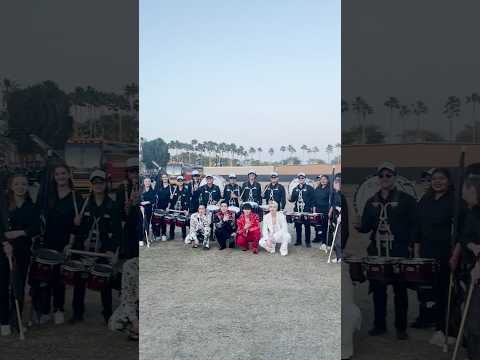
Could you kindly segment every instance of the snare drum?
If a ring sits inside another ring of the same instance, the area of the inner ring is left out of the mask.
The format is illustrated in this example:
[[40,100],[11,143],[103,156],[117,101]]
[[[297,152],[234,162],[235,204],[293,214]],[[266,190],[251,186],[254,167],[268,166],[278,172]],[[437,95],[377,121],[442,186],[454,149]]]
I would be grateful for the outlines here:
[[87,276],[85,269],[84,262],[72,260],[74,261],[69,261],[64,264],[62,268],[62,275],[65,285],[72,286],[78,286],[82,284],[85,280]]
[[228,210],[236,214],[240,212],[240,208],[235,206],[230,206],[229,205]]
[[261,205],[260,208],[262,209],[263,213],[264,214],[265,214],[269,213],[270,209],[269,211],[269,206],[268,204],[266,205]]
[[321,225],[321,223],[323,215],[322,213],[310,213],[306,215],[308,223],[313,226],[317,226]]
[[374,256],[363,259],[366,267],[367,277],[370,280],[381,281],[379,282],[389,283],[393,282],[397,277],[398,271],[398,264],[403,258],[388,257]]
[[152,216],[151,220],[152,226],[158,226],[162,224],[164,220],[165,214],[166,213],[162,212],[155,211]]
[[305,219],[304,214],[300,212],[295,212],[291,214],[294,223],[298,223],[303,224]]
[[164,216],[163,220],[166,225],[171,225],[176,223],[176,220],[177,216],[173,214],[169,214]]
[[113,267],[105,264],[95,264],[88,275],[87,286],[88,289],[96,291],[100,291],[110,285],[110,281],[113,273]]
[[285,212],[285,215],[287,223],[293,223],[293,217],[291,212]]
[[366,280],[364,272],[363,258],[361,257],[356,257],[353,256],[349,257],[344,257],[344,262],[348,264],[349,266],[349,273],[352,281],[355,282],[363,282]]
[[414,258],[410,259],[404,259],[399,262],[399,276],[401,281],[413,283],[426,284],[432,284],[436,282],[437,278],[438,267],[438,263],[435,259],[423,258]]
[[220,209],[220,207],[216,205],[208,205],[207,207],[207,211],[212,212],[210,213],[215,213],[219,211]]
[[54,250],[48,249],[38,249],[33,255],[32,258],[32,262],[30,268],[29,276],[30,280],[33,280],[43,282],[50,282],[54,279],[54,274],[60,272],[60,265],[63,261],[63,256],[58,252]]
[[187,216],[183,215],[178,215],[176,219],[176,226],[178,227],[182,227],[187,226]]

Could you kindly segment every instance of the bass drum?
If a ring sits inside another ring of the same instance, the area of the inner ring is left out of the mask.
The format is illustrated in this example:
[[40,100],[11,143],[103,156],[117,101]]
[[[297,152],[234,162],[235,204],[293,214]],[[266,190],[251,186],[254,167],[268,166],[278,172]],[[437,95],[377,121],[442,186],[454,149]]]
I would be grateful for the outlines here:
[[[288,187],[288,191],[290,198],[291,198],[293,191],[293,190],[299,183],[299,181],[297,177],[295,177],[290,183]],[[305,184],[315,187],[315,185],[314,181],[308,178],[305,179]]]
[[[222,195],[224,193],[224,189],[227,183],[227,181],[221,176],[213,175],[214,183],[215,185],[219,186]],[[200,183],[200,186],[206,185],[207,183],[207,182],[206,178],[203,178]]]
[[[376,175],[368,178],[356,189],[354,193],[353,202],[354,208],[356,213],[361,217],[363,213],[363,210],[367,201],[372,197],[380,190],[378,177]],[[416,192],[414,183],[407,179],[398,175],[396,178],[396,185],[397,189],[406,193],[413,197],[416,201],[418,197]]]

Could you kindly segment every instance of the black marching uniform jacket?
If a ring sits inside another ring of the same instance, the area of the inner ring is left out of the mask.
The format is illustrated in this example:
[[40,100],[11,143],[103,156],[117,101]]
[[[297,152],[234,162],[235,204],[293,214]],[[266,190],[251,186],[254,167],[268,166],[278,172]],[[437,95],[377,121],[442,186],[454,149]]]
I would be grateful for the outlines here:
[[213,184],[211,185],[213,186],[208,186],[208,184],[204,184],[206,185],[201,186],[199,190],[200,194],[199,199],[199,204],[201,204],[206,206],[209,204],[210,194],[212,200],[214,204],[217,204],[218,202],[221,198],[221,193],[220,189],[217,185]]
[[200,182],[197,183],[197,188],[198,189],[194,190],[195,185],[195,180],[192,180],[192,182],[188,184],[190,189],[191,199],[191,206],[190,211],[192,214],[196,212],[197,212],[199,206],[200,188]]
[[[75,242],[73,248],[76,249],[103,253],[109,251],[115,252],[120,245],[121,231],[121,227],[120,214],[112,199],[108,196],[105,196],[104,200],[100,206],[97,205],[92,195],[88,200],[87,205],[83,214],[81,223],[76,232]],[[97,235],[98,237],[98,248],[95,248],[94,242]]]
[[312,186],[305,184],[301,187],[300,183],[293,189],[291,198],[290,202],[295,203],[294,208],[295,213],[300,211],[298,204],[299,194],[302,193],[302,197],[305,204],[304,209],[303,207],[303,212],[311,212],[313,207],[315,203],[314,198],[314,190]]
[[[237,184],[227,184],[224,189],[224,199],[230,206],[230,200],[232,200],[234,205],[234,206],[239,207],[239,198],[241,193],[241,189],[239,185]],[[234,194],[238,197],[236,198],[232,199],[230,195]]]
[[369,255],[383,255],[377,254],[376,237],[376,232],[378,228],[381,206],[390,203],[393,204],[387,207],[388,222],[391,231],[394,237],[392,248],[390,251],[390,256],[399,257],[408,257],[408,252],[409,248],[413,243],[416,232],[416,202],[414,198],[407,194],[394,188],[389,194],[388,199],[383,199],[379,191],[367,201],[363,211],[359,232],[364,233],[371,232],[370,238],[371,242],[367,250]]
[[274,185],[271,183],[267,185],[266,186],[263,198],[265,199],[267,205],[271,197],[273,197],[273,200],[277,202],[279,207],[278,210],[282,210],[285,208],[286,202],[286,192],[284,186],[278,183]]
[[330,186],[327,185],[324,189],[320,184],[314,191],[314,196],[315,202],[316,212],[327,214],[329,210],[330,202],[330,193],[331,195]]
[[[127,200],[125,197],[125,185],[121,184],[116,193],[116,200],[117,210],[120,215],[120,221],[125,223],[124,236],[122,237],[120,253],[122,258],[130,259],[138,256],[138,243],[143,236],[143,223],[138,200],[136,203],[131,203],[127,210],[125,208],[125,201]],[[126,189],[128,199],[131,197],[133,189],[133,184],[129,182]]]
[[159,209],[165,210],[171,202],[173,193],[174,193],[174,186],[170,184],[166,186],[165,187],[163,183],[161,183],[157,185],[156,189],[156,193],[157,199],[156,208]]
[[176,209],[177,202],[180,201],[179,206],[180,204],[180,206],[179,210],[186,211],[186,210],[190,211],[190,201],[191,197],[190,190],[188,186],[183,186],[181,190],[177,185],[175,192],[174,190],[174,195],[170,203],[170,209]]
[[259,204],[262,204],[262,193],[261,186],[256,180],[252,183],[249,182],[251,181],[246,181],[248,182],[243,183],[241,190],[242,198],[241,198],[243,202],[247,202],[249,201],[249,197],[250,191],[251,189],[253,201]]

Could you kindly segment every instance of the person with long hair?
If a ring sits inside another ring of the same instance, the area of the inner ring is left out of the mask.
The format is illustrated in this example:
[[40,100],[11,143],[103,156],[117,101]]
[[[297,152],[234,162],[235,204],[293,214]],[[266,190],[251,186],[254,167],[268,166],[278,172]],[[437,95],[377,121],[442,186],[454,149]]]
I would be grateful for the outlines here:
[[[32,240],[39,232],[39,219],[37,211],[32,201],[28,192],[28,180],[26,176],[22,174],[14,174],[8,180],[6,205],[3,209],[4,217],[2,235],[4,239],[3,244],[3,251],[0,252],[0,312],[1,336],[8,335],[11,333],[9,315],[15,313],[14,308],[14,303],[15,297],[18,301],[21,314],[22,313],[25,295],[24,292],[31,255],[30,249]],[[8,257],[11,257],[13,261],[13,278],[10,272]],[[12,292],[8,289],[13,285]],[[13,284],[9,283],[13,280]]]
[[260,223],[259,216],[252,211],[252,207],[248,202],[243,205],[243,212],[237,221],[237,228],[236,243],[238,247],[242,248],[243,251],[249,251],[249,245],[251,242],[252,251],[254,254],[258,254],[258,248],[259,242],[261,235]]
[[141,197],[141,202],[140,204],[143,209],[143,230],[149,235],[152,215],[153,213],[153,206],[155,202],[155,198],[156,194],[152,186],[151,178],[146,176],[143,180],[143,187]]
[[235,232],[235,215],[232,211],[228,210],[228,204],[225,200],[220,203],[220,211],[216,212],[213,216],[214,229],[215,237],[219,245],[219,250],[223,250],[227,247],[227,243],[231,237]]
[[[415,257],[437,259],[439,267],[438,281],[432,289],[433,296],[428,296],[428,288],[423,287],[418,290],[418,295],[420,304],[419,317],[412,326],[417,328],[428,327],[432,321],[436,328],[436,332],[430,343],[442,346],[444,341],[445,315],[447,303],[450,272],[448,262],[451,252],[451,229],[454,211],[454,196],[449,169],[439,168],[432,171],[430,181],[430,186],[417,205],[417,232],[415,237],[416,241],[414,251]],[[434,312],[427,307],[427,301],[433,298],[435,305]]]
[[[120,216],[115,206],[113,201],[108,195],[108,190],[106,184],[106,173],[102,170],[94,170],[90,175],[89,179],[91,184],[92,190],[90,195],[85,201],[84,211],[81,215],[81,221],[77,231],[75,231],[75,241],[73,247],[74,249],[99,253],[106,253],[113,259],[114,254],[120,244],[121,231]],[[85,309],[84,301],[85,295],[85,283],[79,282],[74,286],[73,301],[73,308],[74,314],[71,322],[83,321],[83,316]],[[112,287],[108,285],[101,290],[101,299],[103,307],[102,315],[107,323],[112,313]]]
[[319,181],[318,185],[314,191],[314,206],[313,211],[324,214],[321,218],[321,223],[314,228],[316,233],[315,238],[312,242],[317,243],[321,243],[320,247],[322,251],[327,251],[327,231],[329,218],[328,217],[330,204],[331,192],[329,179],[327,175],[320,175],[316,177]]
[[480,358],[480,324],[479,320],[480,316],[480,174],[477,173],[467,176],[463,188],[462,195],[468,209],[460,236],[449,262],[453,272],[459,268],[459,277],[467,290],[473,285],[473,290],[469,306],[464,329],[464,341],[469,359],[476,359]]
[[[54,250],[60,253],[66,253],[73,247],[74,239],[75,225],[80,225],[80,205],[82,201],[80,195],[74,192],[72,178],[70,168],[64,162],[53,166],[51,171],[51,175],[47,185],[48,193],[46,199],[42,199],[37,203],[43,211],[44,219],[44,224],[43,247],[49,249]],[[32,284],[35,293],[39,296],[40,315],[39,320],[41,325],[49,321],[53,301],[53,311],[54,323],[58,325],[64,323],[65,286],[60,272],[54,272],[52,281],[41,286],[41,284],[37,283]]]
[[[161,174],[161,182],[158,184],[156,193],[157,197],[156,208],[162,210],[166,210],[170,208],[172,199],[173,200],[176,195],[176,189],[170,182],[169,178],[167,174]],[[166,232],[166,223],[162,222],[160,226],[161,232],[156,231],[155,236],[158,241],[161,234],[161,241],[167,241]],[[172,223],[169,230],[169,239],[173,241],[174,235],[175,225]]]

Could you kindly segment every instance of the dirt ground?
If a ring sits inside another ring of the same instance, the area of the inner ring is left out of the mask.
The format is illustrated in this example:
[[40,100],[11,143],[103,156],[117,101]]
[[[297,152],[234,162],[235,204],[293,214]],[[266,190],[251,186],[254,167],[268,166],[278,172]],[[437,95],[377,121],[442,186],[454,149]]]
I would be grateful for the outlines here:
[[209,251],[184,246],[177,231],[177,240],[156,243],[150,248],[141,250],[140,277],[140,327],[140,360],[187,360],[259,360],[280,359],[285,360],[340,359],[340,264],[326,264],[326,255],[316,247],[309,249],[290,246],[288,257],[282,257],[278,254],[270,255],[263,251],[256,255],[236,249],[218,250],[215,244]]
[[[83,323],[58,325],[51,324],[33,327],[28,329],[24,341],[19,340],[17,334],[7,337],[0,337],[0,359],[31,360],[51,360],[55,359],[68,360],[85,360],[100,359],[105,360],[138,359],[138,342],[129,341],[123,333],[109,331],[104,322],[101,313],[100,295],[91,291],[87,291],[85,320]],[[70,308],[72,292],[70,288],[67,292],[65,319],[69,319],[71,315]],[[114,309],[118,302],[118,296],[114,290]],[[25,310],[25,314],[29,314],[29,306]]]
[[[387,335],[378,337],[372,337],[368,336],[368,331],[373,325],[373,302],[371,297],[368,293],[368,282],[366,282],[355,286],[355,300],[362,313],[362,330],[355,335],[355,360],[370,360],[374,354],[376,359],[403,360],[420,360],[435,359],[442,360],[451,358],[451,354],[442,353],[442,348],[429,344],[429,340],[433,334],[434,329],[420,330],[409,328],[408,331],[410,337],[408,341],[398,341],[395,336],[393,297],[393,292],[390,286],[388,298],[387,326],[389,331]],[[350,237],[345,254],[353,254],[357,256],[366,256],[366,248],[369,242],[368,235],[360,234],[353,229],[352,225],[355,218],[352,202],[354,187],[344,186],[343,189],[349,203],[350,225]],[[415,291],[409,290],[409,323],[412,323],[416,318],[418,314],[418,304]],[[458,357],[459,360],[464,359],[463,355]],[[453,346],[450,346],[450,351],[453,351]]]

